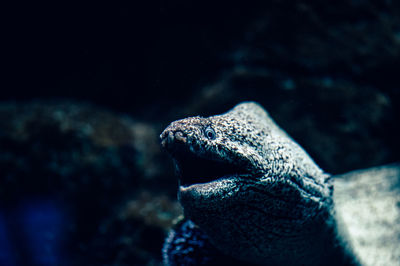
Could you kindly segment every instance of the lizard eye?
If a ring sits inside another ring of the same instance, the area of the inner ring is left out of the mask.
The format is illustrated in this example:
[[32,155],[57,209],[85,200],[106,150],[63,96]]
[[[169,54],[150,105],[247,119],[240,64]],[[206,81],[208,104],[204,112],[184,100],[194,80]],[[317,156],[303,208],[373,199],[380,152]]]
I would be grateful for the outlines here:
[[204,131],[207,138],[211,140],[214,140],[216,138],[216,134],[212,127],[210,126],[209,126],[204,130],[206,131]]

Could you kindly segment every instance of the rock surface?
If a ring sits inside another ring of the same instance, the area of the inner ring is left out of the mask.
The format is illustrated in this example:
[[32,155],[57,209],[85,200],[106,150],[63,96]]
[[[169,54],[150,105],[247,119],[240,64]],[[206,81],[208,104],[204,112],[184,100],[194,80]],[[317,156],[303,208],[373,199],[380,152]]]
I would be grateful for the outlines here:
[[373,168],[353,171],[335,179],[334,203],[335,201],[337,213],[346,229],[348,233],[351,244],[361,261],[362,265],[398,265],[400,260],[400,251],[398,247],[400,232],[400,164],[393,164]]
[[[59,103],[35,102],[20,104],[7,103],[0,105],[0,145],[1,149],[0,166],[1,171],[0,186],[1,209],[0,216],[4,222],[3,227],[9,236],[4,241],[11,244],[10,256],[3,261],[0,255],[0,264],[15,261],[16,265],[28,265],[31,261],[43,265],[71,265],[112,264],[125,265],[133,262],[142,264],[159,262],[164,233],[171,225],[172,221],[181,211],[169,192],[173,191],[174,185],[162,171],[169,169],[164,155],[160,154],[157,131],[154,126],[133,120],[125,116],[110,112],[91,105],[67,102]],[[33,232],[42,229],[42,235],[50,235],[44,239]],[[34,248],[42,242],[47,246],[40,250]],[[44,263],[40,257],[47,257],[48,261]],[[37,254],[42,251],[45,255]],[[24,241],[31,238],[31,242]],[[48,228],[42,228],[47,224]]]

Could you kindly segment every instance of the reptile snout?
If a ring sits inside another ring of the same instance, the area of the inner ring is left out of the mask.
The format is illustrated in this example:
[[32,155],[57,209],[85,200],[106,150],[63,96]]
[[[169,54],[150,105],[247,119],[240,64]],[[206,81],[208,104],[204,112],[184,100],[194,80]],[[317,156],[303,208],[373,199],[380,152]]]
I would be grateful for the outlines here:
[[178,153],[182,151],[186,151],[194,146],[201,135],[204,122],[202,118],[198,117],[192,117],[183,119],[172,122],[162,133],[160,136],[161,142],[162,147],[172,154]]
[[180,144],[186,144],[187,142],[187,136],[182,131],[178,130],[174,131],[166,130],[161,134],[160,139],[161,137],[161,144],[164,149],[170,149],[175,146],[173,145]]

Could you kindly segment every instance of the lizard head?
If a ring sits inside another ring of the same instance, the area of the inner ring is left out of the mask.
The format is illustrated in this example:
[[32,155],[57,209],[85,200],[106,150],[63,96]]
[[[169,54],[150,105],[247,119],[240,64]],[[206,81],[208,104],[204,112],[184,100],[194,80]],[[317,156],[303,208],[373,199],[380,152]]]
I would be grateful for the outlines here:
[[[292,231],[294,232],[302,226],[303,230],[308,230],[305,222],[320,214],[322,209],[329,201],[331,190],[328,180],[328,175],[324,174],[300,146],[278,127],[261,106],[253,102],[246,102],[238,105],[225,114],[208,117],[191,117],[173,122],[160,135],[162,147],[169,152],[175,161],[179,178],[178,198],[184,209],[185,215],[199,225],[211,236],[211,240],[225,252],[240,258],[248,256],[259,259],[271,256],[270,251],[279,246],[271,234],[285,234]],[[270,237],[272,241],[264,241]],[[299,228],[294,228],[293,224]]]
[[[265,112],[261,107],[254,103],[245,103],[224,114],[205,118],[201,117],[192,117],[172,122],[163,132],[160,137],[162,146],[171,154],[174,159],[180,179],[180,184],[185,187],[192,185],[200,184],[230,176],[245,176],[252,177],[264,175],[263,159],[261,154],[256,150],[260,148],[257,144],[257,139],[266,134],[266,128],[259,128],[257,124],[259,120],[264,118]],[[247,111],[251,108],[251,112]]]
[[207,118],[199,117],[191,117],[173,122],[167,127],[161,135],[161,145],[173,156],[181,187],[185,187],[194,186],[207,183],[232,176],[253,176],[262,174],[262,169],[259,169],[259,165],[253,162],[256,158],[253,156],[243,156],[246,154],[255,154],[244,149],[253,149],[240,139],[242,134],[238,132],[239,128],[243,128],[244,124],[239,126],[237,123],[243,121],[236,121],[233,117],[229,119],[216,116]]

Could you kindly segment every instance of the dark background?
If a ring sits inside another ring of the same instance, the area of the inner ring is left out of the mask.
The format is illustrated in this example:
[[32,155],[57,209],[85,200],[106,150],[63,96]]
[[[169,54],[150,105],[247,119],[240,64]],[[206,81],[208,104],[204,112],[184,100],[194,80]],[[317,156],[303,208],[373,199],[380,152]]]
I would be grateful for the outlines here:
[[[243,100],[255,100],[261,103],[284,129],[303,146],[323,169],[334,174],[399,161],[400,41],[400,3],[396,1],[288,1],[283,0],[242,2],[222,1],[164,1],[105,3],[29,3],[9,4],[2,9],[1,32],[0,155],[0,263],[19,264],[55,265],[63,261],[80,265],[156,265],[160,262],[162,241],[173,220],[180,212],[175,198],[176,182],[170,160],[158,147],[158,135],[171,121],[191,115],[210,115],[224,112]],[[31,246],[43,246],[48,251],[36,250]],[[42,237],[51,234],[53,238]]]
[[[243,100],[258,100],[296,138],[308,138],[290,120],[299,120],[298,116],[307,117],[327,134],[340,134],[344,132],[332,132],[333,122],[347,128],[352,123],[367,123],[368,137],[379,137],[388,146],[398,145],[396,124],[399,102],[399,84],[397,75],[399,66],[399,4],[395,1],[336,1],[334,5],[317,1],[276,1],[253,1],[248,4],[224,1],[215,2],[211,1],[150,1],[146,3],[104,4],[99,3],[71,4],[48,3],[38,4],[27,3],[4,8],[2,43],[3,57],[2,100],[71,99],[94,103],[113,110],[130,114],[138,119],[158,121],[164,124],[181,116],[200,114],[207,115],[224,111]],[[343,166],[344,162],[332,168],[325,166],[332,172],[364,167],[362,163]],[[205,100],[206,95],[214,95],[211,101]],[[381,116],[376,119],[362,116]],[[302,143],[308,146],[315,146],[310,143]]]
[[67,97],[91,101],[120,111],[140,113],[149,105],[164,105],[158,110],[182,103],[199,87],[217,75],[225,63],[222,59],[236,46],[242,37],[244,28],[249,24],[249,16],[256,13],[260,3],[246,6],[224,2],[203,1],[187,3],[186,1],[150,1],[137,3],[111,4],[98,3],[66,4],[53,3],[37,4],[26,4],[5,9],[6,17],[4,27],[6,34],[3,38],[6,70],[5,75],[8,84],[2,95],[3,99],[21,99]]

